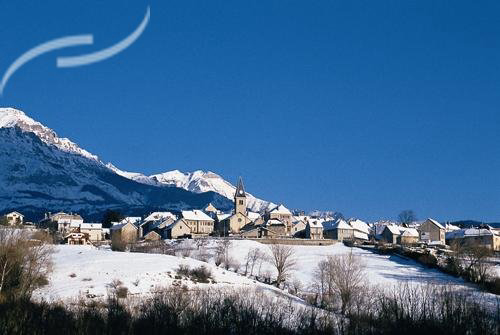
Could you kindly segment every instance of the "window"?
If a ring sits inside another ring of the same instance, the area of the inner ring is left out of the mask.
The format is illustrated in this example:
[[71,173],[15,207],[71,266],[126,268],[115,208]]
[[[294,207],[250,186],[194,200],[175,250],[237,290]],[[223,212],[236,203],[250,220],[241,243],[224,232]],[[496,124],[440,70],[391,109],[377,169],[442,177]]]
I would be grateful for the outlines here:
[[243,205],[243,200],[239,200],[239,205]]

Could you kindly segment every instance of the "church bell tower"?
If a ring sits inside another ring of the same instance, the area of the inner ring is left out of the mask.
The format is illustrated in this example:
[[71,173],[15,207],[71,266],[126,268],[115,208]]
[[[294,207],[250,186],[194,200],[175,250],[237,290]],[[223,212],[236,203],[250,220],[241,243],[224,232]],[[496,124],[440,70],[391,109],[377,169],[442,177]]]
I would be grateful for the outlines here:
[[241,213],[245,215],[246,216],[247,215],[247,211],[246,196],[243,184],[242,178],[240,176],[238,183],[234,199],[235,201],[235,214],[237,213]]

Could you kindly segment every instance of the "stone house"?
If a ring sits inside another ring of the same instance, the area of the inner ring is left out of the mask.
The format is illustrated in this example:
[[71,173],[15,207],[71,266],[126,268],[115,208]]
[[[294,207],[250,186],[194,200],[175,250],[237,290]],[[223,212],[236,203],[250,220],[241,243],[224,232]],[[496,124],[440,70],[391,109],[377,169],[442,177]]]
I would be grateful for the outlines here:
[[150,231],[145,235],[144,236],[144,240],[149,241],[157,241],[161,240],[162,237],[161,236],[157,231],[153,230],[151,231]]
[[332,239],[340,241],[349,240],[353,240],[354,236],[354,230],[345,220],[339,219],[341,220],[324,222],[323,225],[324,229],[323,230],[323,237],[328,239]]
[[111,243],[113,247],[121,248],[129,244],[132,244],[136,242],[138,238],[138,227],[134,223],[130,222],[123,223],[114,225],[110,228],[111,238]]
[[419,228],[419,237],[422,242],[430,243],[434,243],[445,244],[445,227],[443,226],[435,220],[428,218]]
[[398,243],[402,245],[413,245],[418,243],[419,241],[419,234],[417,230],[413,228],[406,228],[400,227],[399,229],[401,234],[398,239]]
[[238,234],[243,227],[250,224],[253,224],[253,221],[249,217],[244,214],[240,212],[236,212],[236,213],[231,215],[220,222],[219,223],[220,230],[225,234],[231,233],[232,234]]
[[267,221],[266,222],[264,226],[274,235],[279,236],[286,236],[287,234],[287,226],[281,221],[277,219],[271,219]]
[[460,243],[461,245],[472,246],[480,246],[488,248],[495,251],[500,251],[500,236],[497,231],[492,229],[480,228],[470,228],[466,229],[462,229],[451,231],[446,233],[446,244],[451,245],[454,243]]
[[399,229],[397,226],[391,225],[387,225],[383,230],[380,236],[380,239],[386,243],[397,244],[401,234]]
[[15,211],[8,213],[5,215],[7,222],[8,225],[19,225],[23,224],[24,220],[24,215],[16,211]]
[[214,220],[202,211],[200,210],[193,210],[189,211],[182,211],[181,215],[189,227],[192,237],[196,237],[207,236],[213,233],[214,229]]
[[291,235],[295,236],[303,232],[305,236],[306,223],[304,220],[298,219],[293,222],[292,225]]
[[103,239],[103,235],[102,224],[98,223],[83,223],[79,225],[80,231],[80,232],[88,235],[88,239],[93,242],[102,241]]
[[291,211],[281,204],[277,206],[266,212],[264,216],[264,220],[267,222],[270,220],[277,220],[281,221],[281,223],[285,225],[285,235],[290,235],[292,232],[292,215]]
[[183,219],[180,219],[176,221],[165,227],[164,234],[165,238],[170,239],[175,239],[183,237],[191,237],[191,232],[190,227],[187,222]]
[[81,232],[79,228],[73,228],[69,233],[64,236],[65,243],[69,245],[87,245],[91,244],[91,243],[88,237],[88,234],[84,233]]
[[305,231],[306,233],[306,238],[314,240],[323,239],[323,226],[320,220],[309,220],[306,225]]

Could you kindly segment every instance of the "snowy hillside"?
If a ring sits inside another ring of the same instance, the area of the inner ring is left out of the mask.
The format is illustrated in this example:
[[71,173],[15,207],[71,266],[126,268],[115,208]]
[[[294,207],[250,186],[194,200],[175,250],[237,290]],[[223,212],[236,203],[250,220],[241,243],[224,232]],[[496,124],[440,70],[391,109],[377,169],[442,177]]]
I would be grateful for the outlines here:
[[[35,292],[35,297],[47,300],[61,300],[82,297],[106,297],[108,290],[108,285],[115,279],[120,280],[132,295],[147,294],[155,290],[171,286],[176,284],[193,288],[211,287],[241,289],[251,289],[276,293],[282,296],[283,292],[271,286],[263,284],[233,272],[194,259],[167,255],[121,252],[115,252],[108,250],[101,250],[91,246],[80,246],[58,245],[53,257],[54,268],[49,280],[49,285],[42,288]],[[203,265],[210,269],[215,283],[206,284],[196,283],[189,280],[176,278],[176,271],[180,265],[185,265],[192,269]]]
[[[169,171],[164,173],[147,176],[137,173],[123,171],[110,164],[106,165],[113,171],[122,176],[133,180],[139,182],[152,185],[162,185],[179,187],[191,192],[200,193],[212,191],[232,200],[236,191],[236,187],[218,175],[212,172],[198,170],[191,173],[184,173],[178,170]],[[273,203],[259,199],[248,193],[247,194],[247,206],[251,211],[259,212],[275,206]]]

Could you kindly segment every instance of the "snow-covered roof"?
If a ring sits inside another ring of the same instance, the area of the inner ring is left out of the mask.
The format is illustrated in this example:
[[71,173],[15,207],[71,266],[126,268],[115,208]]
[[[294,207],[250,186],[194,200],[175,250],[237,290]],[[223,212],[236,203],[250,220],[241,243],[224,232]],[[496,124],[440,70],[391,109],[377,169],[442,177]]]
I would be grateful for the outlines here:
[[358,219],[354,219],[356,220],[350,220],[349,223],[354,229],[363,233],[368,234],[369,234],[370,230],[369,226],[364,222]]
[[80,229],[102,229],[102,224],[100,223],[84,223],[80,224]]
[[131,223],[133,223],[139,222],[143,219],[140,217],[126,217],[120,221],[120,224],[126,223],[130,222]]
[[177,219],[176,215],[170,212],[153,212],[147,216],[144,220],[145,221],[153,221],[163,219],[165,219],[169,217],[175,220]]
[[247,217],[253,221],[258,219],[262,216],[260,214],[256,212],[248,211],[247,213]]
[[222,214],[217,214],[217,219],[219,222],[224,220],[230,217],[231,215],[232,217],[232,214],[224,213]]
[[450,224],[446,224],[445,228],[446,228],[447,231],[451,231],[460,230],[460,227],[459,227],[455,225]]
[[119,230],[123,228],[125,226],[129,224],[133,226],[134,228],[138,229],[138,227],[132,222],[127,221],[127,222],[116,224],[110,227],[110,230]]
[[187,220],[198,221],[215,221],[201,210],[192,210],[190,211],[182,211],[182,217]]
[[467,229],[462,229],[451,231],[446,233],[446,239],[461,238],[477,236],[488,236],[495,235],[493,231],[487,229],[469,228]]
[[277,219],[271,219],[267,221],[266,224],[267,225],[283,225],[283,222]]
[[434,224],[440,228],[441,229],[445,229],[445,227],[443,227],[440,223],[433,219],[429,218],[426,220]]
[[391,225],[386,225],[384,229],[388,229],[393,235],[400,235],[400,232],[399,227]]
[[401,236],[410,237],[419,237],[419,233],[418,232],[415,228],[411,228],[399,227],[399,230],[401,234]]
[[24,215],[16,211],[12,211],[14,212],[7,213],[6,216],[14,215],[18,215],[19,216],[24,217]]
[[309,220],[307,224],[312,228],[323,228],[322,221],[318,220]]
[[325,230],[340,229],[346,229],[351,230],[353,229],[345,220],[341,219],[340,220],[334,221],[329,221],[323,222],[323,226]]
[[354,238],[364,240],[368,240],[369,238],[368,239],[368,234],[366,233],[364,233],[360,231],[354,230],[353,233]]
[[280,204],[271,210],[270,213],[279,214],[288,215],[292,215],[291,211],[287,209],[284,205]]

